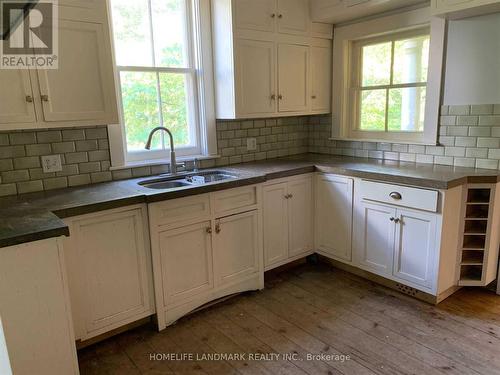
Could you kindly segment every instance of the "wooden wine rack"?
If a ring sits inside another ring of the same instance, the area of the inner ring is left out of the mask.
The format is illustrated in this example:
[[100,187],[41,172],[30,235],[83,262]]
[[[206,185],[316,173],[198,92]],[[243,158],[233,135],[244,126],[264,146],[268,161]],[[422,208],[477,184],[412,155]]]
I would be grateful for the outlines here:
[[495,197],[496,184],[468,184],[464,190],[464,197],[462,210],[461,239],[459,243],[459,260],[458,269],[459,279],[458,284],[462,286],[484,286],[493,281],[496,277],[498,257],[499,239],[498,216],[500,215],[498,198]]

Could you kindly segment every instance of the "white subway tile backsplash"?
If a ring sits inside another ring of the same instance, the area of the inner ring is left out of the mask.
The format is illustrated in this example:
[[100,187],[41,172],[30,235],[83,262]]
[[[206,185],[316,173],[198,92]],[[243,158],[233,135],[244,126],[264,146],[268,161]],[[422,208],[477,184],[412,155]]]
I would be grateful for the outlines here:
[[447,112],[451,115],[468,115],[470,112],[470,106],[468,105],[452,105],[454,106],[449,106],[449,111]]
[[476,159],[476,168],[494,169],[498,169],[498,160],[484,159]]

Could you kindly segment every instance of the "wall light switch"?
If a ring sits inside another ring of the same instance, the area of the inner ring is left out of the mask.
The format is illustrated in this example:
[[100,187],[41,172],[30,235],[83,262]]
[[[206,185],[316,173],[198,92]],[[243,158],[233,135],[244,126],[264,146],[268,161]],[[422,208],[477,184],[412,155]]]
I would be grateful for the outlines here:
[[247,138],[247,150],[250,151],[255,151],[257,148],[257,142],[256,138]]
[[62,171],[62,169],[61,156],[57,154],[58,155],[51,155],[41,156],[42,165],[44,174],[45,173],[56,172]]

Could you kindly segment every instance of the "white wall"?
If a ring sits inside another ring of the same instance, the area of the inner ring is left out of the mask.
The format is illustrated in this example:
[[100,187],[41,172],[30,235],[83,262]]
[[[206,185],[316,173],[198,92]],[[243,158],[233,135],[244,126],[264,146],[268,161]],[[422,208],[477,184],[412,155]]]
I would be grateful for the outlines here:
[[449,22],[445,83],[443,104],[447,105],[478,104],[489,104],[500,103],[500,13],[494,14]]

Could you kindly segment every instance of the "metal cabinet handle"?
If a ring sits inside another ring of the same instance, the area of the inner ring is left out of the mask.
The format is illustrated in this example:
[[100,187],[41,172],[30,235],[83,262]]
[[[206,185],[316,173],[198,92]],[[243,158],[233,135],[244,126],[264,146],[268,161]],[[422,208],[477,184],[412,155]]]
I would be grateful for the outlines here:
[[49,96],[47,95],[41,95],[41,100],[44,102],[48,102],[49,100]]
[[311,97],[312,99],[316,99],[316,95],[312,95]]
[[400,200],[402,199],[402,195],[398,192],[392,192],[388,195],[392,198],[396,200]]
[[212,228],[211,227],[207,227],[206,229],[206,233],[208,234],[212,234]]
[[33,97],[30,95],[26,95],[25,100],[26,98],[26,102],[31,103],[33,102]]
[[221,228],[220,223],[216,223],[215,227],[215,231],[217,234],[221,232]]

